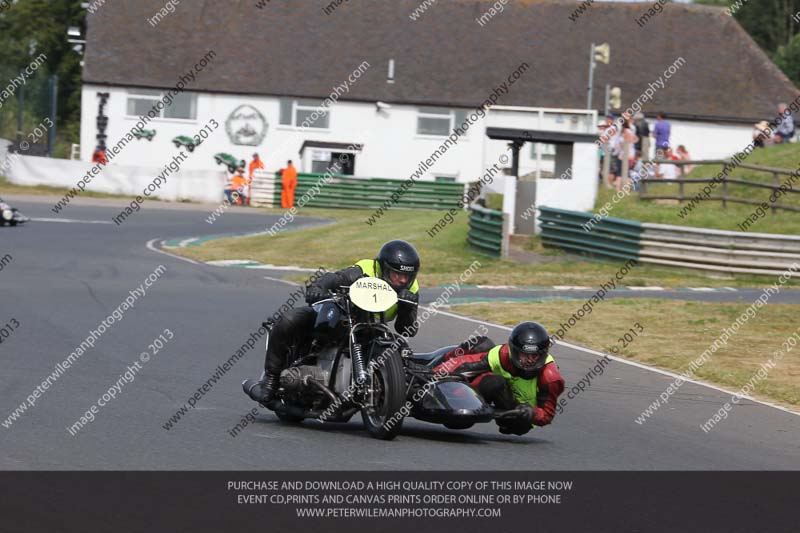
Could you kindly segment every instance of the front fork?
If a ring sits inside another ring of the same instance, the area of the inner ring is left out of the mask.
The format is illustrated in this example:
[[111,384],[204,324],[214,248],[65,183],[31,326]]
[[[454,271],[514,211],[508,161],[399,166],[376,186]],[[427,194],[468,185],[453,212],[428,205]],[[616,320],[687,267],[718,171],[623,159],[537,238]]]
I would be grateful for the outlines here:
[[[367,371],[367,367],[372,365],[372,356],[369,365],[367,365],[362,344],[356,340],[354,329],[351,329],[350,338],[350,342],[351,358],[355,380],[356,389],[360,394],[362,405],[369,406],[374,406],[376,401],[376,396],[380,391],[376,390],[375,371]],[[388,341],[384,343],[373,338],[373,342],[377,342],[384,349],[393,345],[395,343]],[[383,350],[382,350],[378,357],[383,357]]]

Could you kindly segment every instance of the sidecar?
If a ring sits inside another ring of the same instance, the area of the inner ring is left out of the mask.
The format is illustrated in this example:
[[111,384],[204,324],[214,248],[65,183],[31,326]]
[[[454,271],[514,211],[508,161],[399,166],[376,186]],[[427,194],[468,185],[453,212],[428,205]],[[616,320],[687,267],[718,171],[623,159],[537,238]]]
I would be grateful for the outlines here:
[[425,353],[415,353],[405,358],[407,381],[407,400],[412,406],[408,416],[427,422],[441,424],[450,429],[466,429],[477,423],[491,422],[495,415],[494,409],[462,378],[446,374],[438,374],[433,370],[441,361],[445,354],[458,346],[445,346],[433,352]]

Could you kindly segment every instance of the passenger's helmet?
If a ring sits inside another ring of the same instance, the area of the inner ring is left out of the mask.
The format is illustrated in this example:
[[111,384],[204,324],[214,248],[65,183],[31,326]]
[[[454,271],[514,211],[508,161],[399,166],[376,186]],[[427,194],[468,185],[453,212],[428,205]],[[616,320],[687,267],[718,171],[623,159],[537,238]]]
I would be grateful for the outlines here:
[[510,335],[508,343],[509,349],[509,357],[515,368],[519,371],[520,377],[527,379],[533,379],[545,364],[552,341],[546,330],[541,324],[534,322],[522,322],[513,329]]
[[420,260],[419,255],[415,248],[408,242],[401,240],[393,240],[384,244],[380,250],[376,260],[379,264],[382,278],[386,281],[397,291],[410,288],[414,282],[420,267]]

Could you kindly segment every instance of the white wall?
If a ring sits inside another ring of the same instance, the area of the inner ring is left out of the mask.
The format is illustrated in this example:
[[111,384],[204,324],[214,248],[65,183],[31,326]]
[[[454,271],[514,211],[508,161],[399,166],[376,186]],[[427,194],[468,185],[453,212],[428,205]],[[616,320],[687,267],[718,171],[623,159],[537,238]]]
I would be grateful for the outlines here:
[[[563,209],[581,211],[588,211],[594,208],[597,196],[598,184],[598,168],[597,149],[595,143],[579,143],[573,145],[572,170],[572,179],[538,179],[536,187],[536,207],[543,206]],[[539,232],[538,210],[535,225],[535,232]],[[527,206],[523,206],[518,209],[526,210]]]
[[[677,121],[666,118],[671,124],[671,134],[670,143],[673,150],[682,144],[686,147],[693,159],[717,159],[730,157],[747,146],[752,142],[753,125],[741,125],[724,123]],[[648,120],[652,131],[655,125],[655,120]],[[651,138],[651,146],[654,146],[654,139]]]
[[[88,162],[43,157],[25,156],[15,154],[8,157],[9,165],[8,177],[11,182],[21,185],[47,185],[72,189],[94,165]],[[174,201],[184,199],[206,202],[220,202],[223,198],[224,173],[218,170],[195,170],[182,168],[176,173],[166,176],[166,183],[151,194],[162,199]],[[148,166],[108,165],[85,185],[85,190],[114,194],[121,194],[133,196],[144,196],[143,192],[148,185],[152,183],[155,176],[161,173],[161,169]]]
[[[214,163],[213,154],[224,151],[249,162],[253,153],[258,151],[268,170],[281,169],[289,158],[297,165],[300,161],[299,150],[304,140],[364,144],[363,151],[356,156],[356,176],[368,177],[408,178],[446,138],[417,135],[417,107],[395,105],[379,114],[373,103],[339,102],[330,108],[329,129],[307,128],[303,129],[279,125],[279,98],[199,93],[197,100],[197,121],[155,118],[144,127],[158,131],[153,141],[135,140],[125,146],[111,164],[161,166],[168,163],[178,151],[170,141],[177,135],[193,135],[214,117],[221,126],[191,154],[184,167],[191,169],[223,169]],[[85,85],[82,94],[81,159],[88,162],[96,145],[96,119],[99,101],[97,92],[111,93],[104,112],[109,118],[106,143],[109,148],[134,127],[139,117],[126,117],[127,89]],[[477,123],[425,173],[425,179],[432,179],[436,175],[452,175],[463,181],[475,180],[481,175],[481,148],[485,131],[482,123]],[[260,146],[238,146],[231,143],[225,130],[225,121],[233,110],[241,104],[251,104],[263,114],[268,124],[268,131]]]

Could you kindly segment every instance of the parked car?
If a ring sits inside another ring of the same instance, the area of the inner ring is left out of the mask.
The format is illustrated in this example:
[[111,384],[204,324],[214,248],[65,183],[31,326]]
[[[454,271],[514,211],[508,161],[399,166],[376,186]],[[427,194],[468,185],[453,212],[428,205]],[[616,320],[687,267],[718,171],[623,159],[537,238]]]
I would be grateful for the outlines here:
[[189,152],[193,152],[196,146],[202,143],[202,140],[196,143],[194,139],[190,137],[186,136],[176,136],[172,141],[176,148],[180,148],[181,146],[185,146]]
[[135,138],[140,139],[144,138],[150,141],[154,138],[156,134],[155,130],[140,129],[132,131]]
[[217,164],[222,164],[227,166],[228,171],[232,173],[236,171],[237,168],[242,167],[246,167],[246,162],[242,160],[237,161],[234,156],[226,153],[218,153],[214,155],[214,159]]

